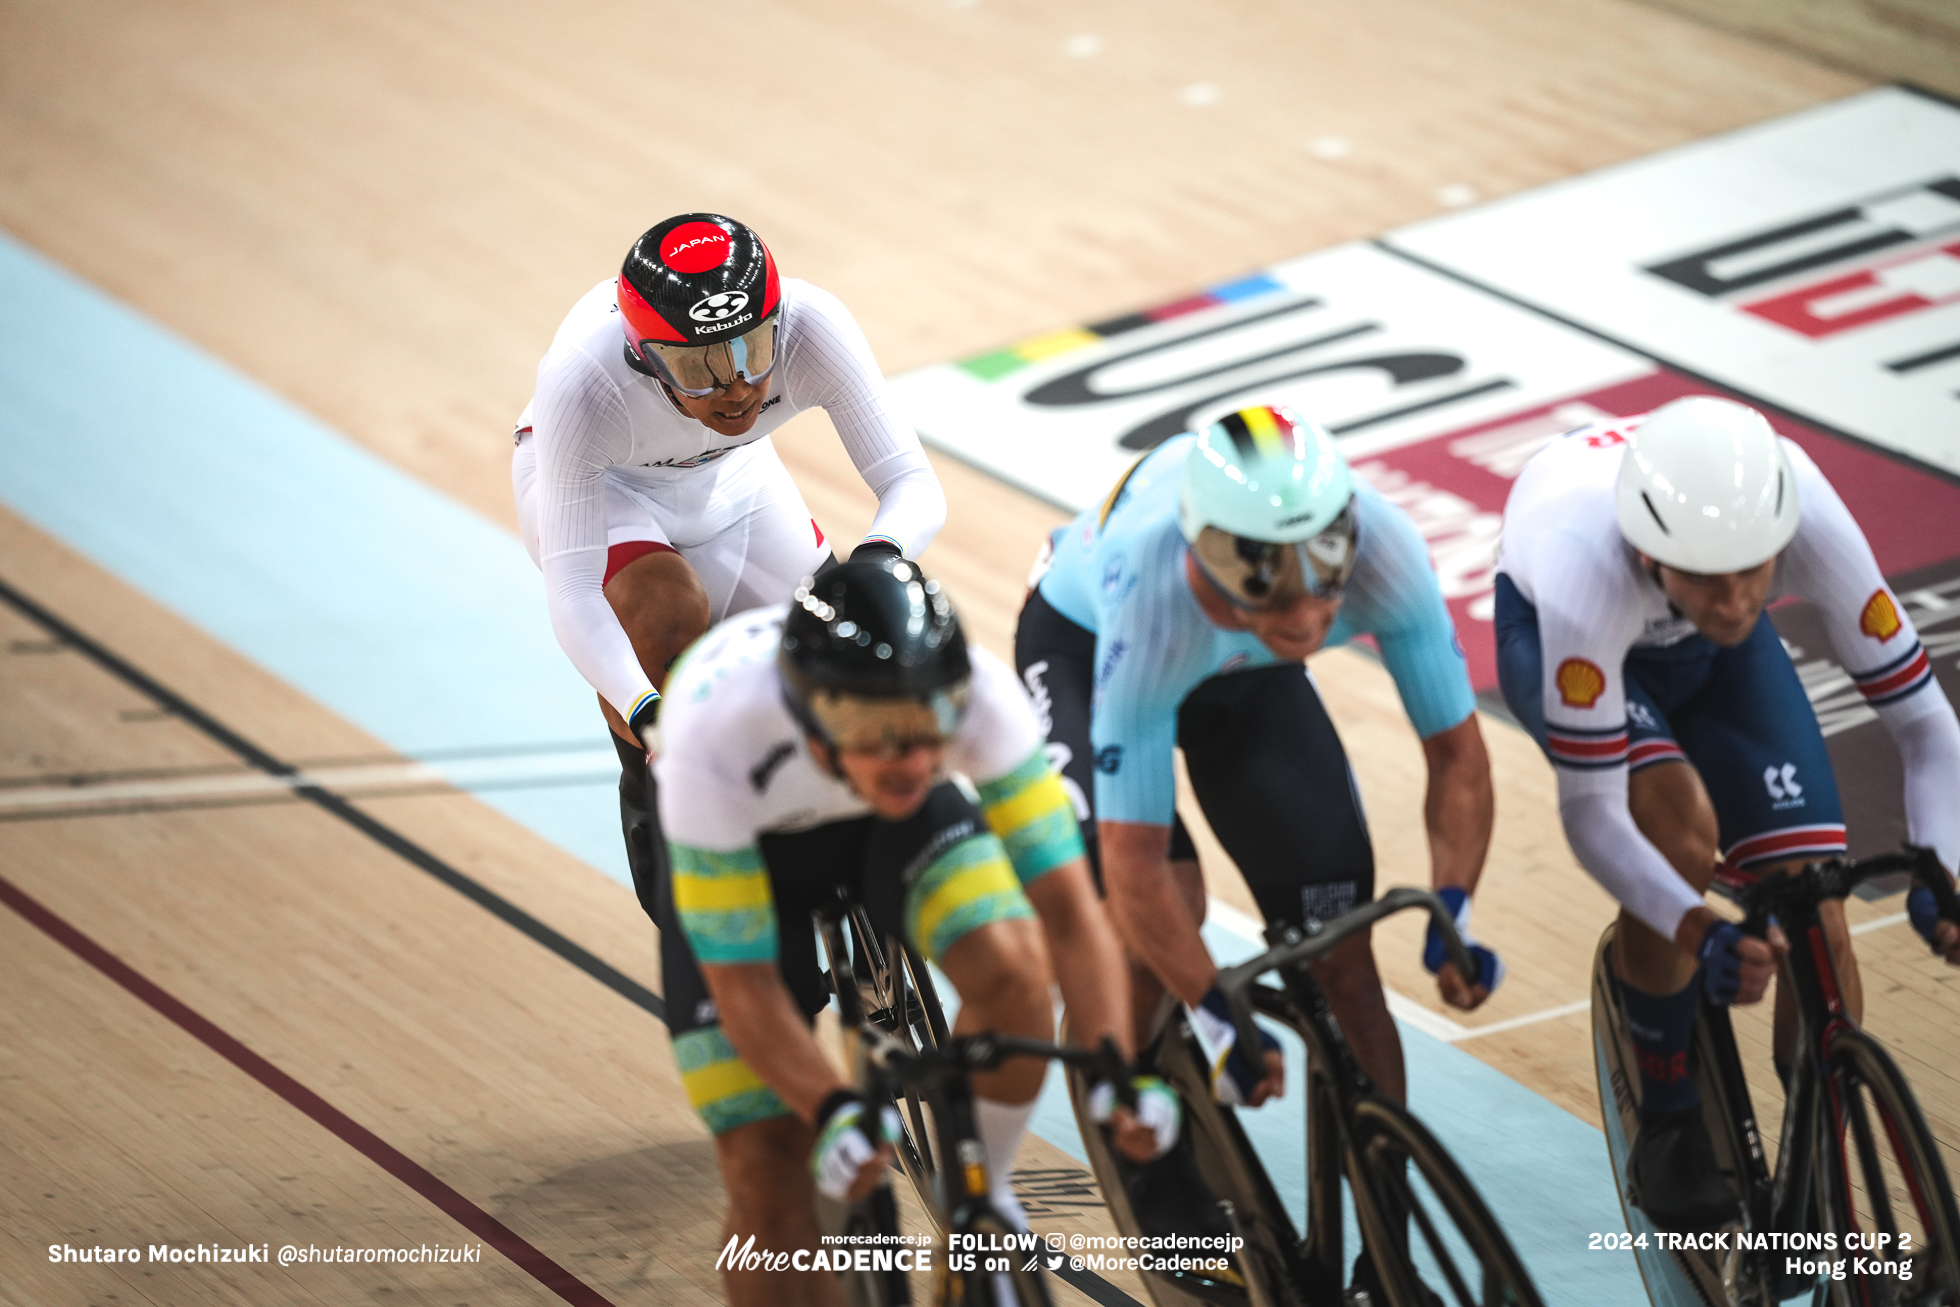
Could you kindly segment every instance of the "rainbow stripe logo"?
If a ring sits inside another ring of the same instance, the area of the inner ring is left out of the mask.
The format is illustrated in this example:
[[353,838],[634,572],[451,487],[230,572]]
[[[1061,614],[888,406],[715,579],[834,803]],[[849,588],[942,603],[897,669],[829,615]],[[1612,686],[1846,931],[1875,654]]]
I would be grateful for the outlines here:
[[1099,323],[1031,338],[1001,349],[960,361],[957,366],[978,380],[993,382],[1032,364],[1064,355],[1140,328],[1223,305],[1248,301],[1288,289],[1281,281],[1262,273],[1207,289],[1194,296]]

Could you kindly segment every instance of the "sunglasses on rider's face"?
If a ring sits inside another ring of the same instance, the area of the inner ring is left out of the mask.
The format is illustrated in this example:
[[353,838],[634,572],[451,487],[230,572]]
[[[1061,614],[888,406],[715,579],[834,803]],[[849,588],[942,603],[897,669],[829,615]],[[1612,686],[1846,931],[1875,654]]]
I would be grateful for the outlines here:
[[639,356],[675,393],[699,399],[730,387],[738,377],[756,384],[768,377],[776,362],[776,338],[781,313],[775,313],[740,336],[706,345],[691,345],[651,340],[639,340],[636,347]]
[[1339,516],[1317,535],[1299,542],[1270,542],[1251,539],[1207,526],[1190,548],[1205,576],[1226,600],[1240,609],[1259,611],[1282,608],[1305,596],[1325,599],[1338,596],[1353,571],[1357,555],[1358,533],[1352,500]]

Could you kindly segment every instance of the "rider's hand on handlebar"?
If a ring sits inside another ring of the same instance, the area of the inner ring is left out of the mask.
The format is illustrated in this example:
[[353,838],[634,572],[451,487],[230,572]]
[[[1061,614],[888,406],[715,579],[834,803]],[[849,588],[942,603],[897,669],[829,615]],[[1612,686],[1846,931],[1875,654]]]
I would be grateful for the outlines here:
[[1236,1026],[1228,1002],[1215,986],[1206,992],[1199,1006],[1185,1008],[1189,1018],[1211,1060],[1211,1084],[1215,1100],[1226,1105],[1256,1107],[1284,1092],[1284,1060],[1277,1041],[1262,1028],[1259,1032],[1261,1044],[1257,1061],[1238,1046]]
[[1703,969],[1703,993],[1718,1005],[1749,1005],[1762,1000],[1779,959],[1789,950],[1787,938],[1779,926],[1771,925],[1764,940],[1749,936],[1733,923],[1717,920],[1706,930],[1696,954]]
[[1469,930],[1471,901],[1467,892],[1459,887],[1441,887],[1435,892],[1452,916],[1459,934],[1478,970],[1477,977],[1464,977],[1454,964],[1447,964],[1447,950],[1441,933],[1433,921],[1428,925],[1423,956],[1424,967],[1437,977],[1439,992],[1446,1003],[1463,1010],[1475,1009],[1499,986],[1505,974],[1504,962],[1495,951],[1477,942]]
[[1175,1145],[1181,1129],[1182,1103],[1174,1091],[1159,1077],[1138,1075],[1129,1080],[1130,1095],[1135,1101],[1134,1108],[1120,1103],[1116,1086],[1107,1080],[1098,1081],[1089,1091],[1088,1105],[1093,1122],[1107,1126],[1114,1146],[1133,1162],[1146,1163],[1163,1156]]
[[1913,927],[1949,965],[1960,966],[1960,926],[1951,921],[1940,919],[1932,890],[1922,884],[1913,886],[1907,897],[1907,912]]
[[883,1126],[880,1142],[875,1143],[865,1121],[866,1104],[856,1092],[841,1089],[827,1098],[818,1112],[818,1136],[809,1165],[821,1193],[837,1201],[856,1202],[868,1196],[882,1180],[896,1153],[887,1141],[902,1128],[895,1109],[885,1106],[880,1121],[871,1123],[871,1130]]

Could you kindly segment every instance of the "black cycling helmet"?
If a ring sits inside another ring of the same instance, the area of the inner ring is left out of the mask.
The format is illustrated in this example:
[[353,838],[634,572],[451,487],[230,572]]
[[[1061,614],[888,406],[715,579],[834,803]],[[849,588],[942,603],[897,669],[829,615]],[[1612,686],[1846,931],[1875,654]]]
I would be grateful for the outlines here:
[[925,578],[914,563],[902,558],[881,557],[843,563],[798,586],[785,619],[778,659],[785,701],[800,725],[834,749],[874,752],[945,741],[956,728],[966,705],[972,667],[958,618],[938,583]]
[[748,226],[719,214],[691,213],[668,218],[643,234],[626,255],[616,288],[629,357],[681,393],[698,397],[731,383],[737,374],[757,383],[773,369],[781,293],[777,268],[766,246]]

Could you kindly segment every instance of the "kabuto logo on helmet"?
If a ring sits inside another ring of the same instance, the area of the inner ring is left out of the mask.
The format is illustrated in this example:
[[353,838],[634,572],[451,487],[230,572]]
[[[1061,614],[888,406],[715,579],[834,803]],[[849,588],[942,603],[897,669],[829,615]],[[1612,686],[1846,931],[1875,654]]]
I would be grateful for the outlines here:
[[718,224],[696,221],[681,224],[668,233],[661,245],[660,258],[667,267],[684,274],[698,273],[722,266],[729,258],[734,248],[730,234]]
[[718,322],[741,312],[749,302],[748,293],[738,290],[730,290],[705,296],[690,307],[688,313],[690,318],[699,322]]

